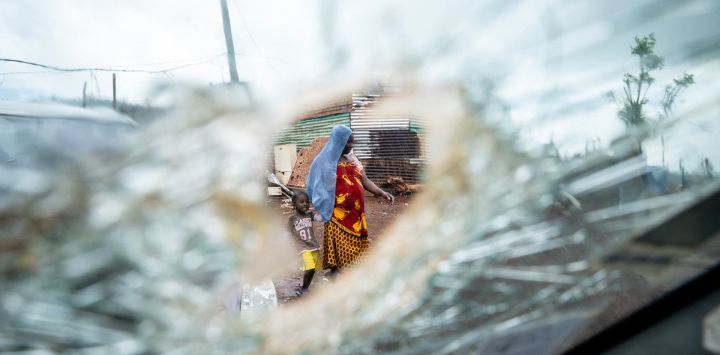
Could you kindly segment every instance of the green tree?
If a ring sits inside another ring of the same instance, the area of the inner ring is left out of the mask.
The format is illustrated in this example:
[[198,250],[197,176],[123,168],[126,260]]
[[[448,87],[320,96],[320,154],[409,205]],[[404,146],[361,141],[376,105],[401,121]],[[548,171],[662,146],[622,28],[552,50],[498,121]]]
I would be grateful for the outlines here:
[[647,94],[648,90],[656,80],[650,74],[652,71],[662,69],[664,65],[664,59],[653,52],[656,41],[654,34],[650,34],[641,38],[635,37],[635,46],[631,47],[631,54],[638,56],[640,72],[636,75],[628,73],[624,75],[623,82],[624,84],[620,110],[618,112],[618,117],[624,122],[627,127],[638,127],[646,125],[648,121],[644,109],[644,105],[648,103]]
[[667,118],[671,116],[677,98],[680,93],[686,89],[691,85],[694,84],[694,75],[685,73],[684,72],[681,78],[673,79],[673,82],[665,87],[664,95],[661,101],[662,106],[664,114],[662,118]]
[[[639,69],[637,74],[626,73],[623,78],[623,92],[619,98],[611,91],[610,96],[620,107],[617,114],[627,128],[635,130],[646,126],[651,122],[645,111],[645,107],[649,100],[647,96],[648,91],[655,82],[655,78],[651,75],[652,71],[663,69],[665,60],[654,52],[656,41],[655,35],[651,34],[641,37],[635,37],[635,45],[631,47],[631,54],[637,56]],[[678,96],[694,82],[694,75],[685,73],[679,78],[675,79],[665,87],[664,95],[660,102],[663,112],[658,119],[661,121],[668,118],[672,115]],[[664,138],[661,133],[662,153],[663,165],[665,165]]]
[[[663,112],[661,116],[661,120],[670,118],[673,112],[676,99],[680,93],[686,89],[691,85],[694,84],[694,76],[691,74],[683,73],[682,77],[673,79],[673,82],[665,87],[664,95],[661,101]],[[664,135],[660,133],[662,152],[662,163],[665,167],[665,144]]]

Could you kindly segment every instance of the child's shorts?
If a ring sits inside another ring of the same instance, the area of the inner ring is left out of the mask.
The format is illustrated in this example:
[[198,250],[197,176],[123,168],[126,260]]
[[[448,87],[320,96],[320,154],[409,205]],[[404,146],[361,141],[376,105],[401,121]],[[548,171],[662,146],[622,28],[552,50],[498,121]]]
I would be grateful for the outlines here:
[[321,270],[322,268],[322,263],[321,259],[320,250],[305,250],[301,252],[303,263],[303,267],[304,271],[316,269]]

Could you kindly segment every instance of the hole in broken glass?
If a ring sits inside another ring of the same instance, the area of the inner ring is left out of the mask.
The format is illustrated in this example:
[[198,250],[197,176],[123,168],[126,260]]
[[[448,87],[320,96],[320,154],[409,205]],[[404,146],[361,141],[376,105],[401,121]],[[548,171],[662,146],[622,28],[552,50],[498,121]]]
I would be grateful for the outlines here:
[[[363,174],[379,188],[393,195],[394,202],[390,203],[381,196],[376,196],[366,189],[364,200],[364,212],[367,222],[368,237],[371,247],[377,243],[384,230],[388,227],[411,205],[415,195],[421,191],[424,171],[428,161],[425,135],[426,131],[418,118],[408,110],[404,115],[385,112],[380,106],[399,92],[397,87],[380,84],[320,105],[305,111],[278,134],[274,142],[271,166],[268,176],[268,190],[269,200],[276,212],[286,219],[293,213],[292,195],[298,191],[307,192],[306,182],[312,162],[325,145],[334,126],[345,125],[352,130],[354,145],[351,153],[358,162]],[[291,273],[277,278],[275,282],[279,302],[286,302],[298,295],[303,282],[303,272],[301,267]],[[315,273],[311,288],[320,287],[329,280],[324,269]],[[313,231],[318,245],[322,245],[324,235],[323,222],[315,221]]]

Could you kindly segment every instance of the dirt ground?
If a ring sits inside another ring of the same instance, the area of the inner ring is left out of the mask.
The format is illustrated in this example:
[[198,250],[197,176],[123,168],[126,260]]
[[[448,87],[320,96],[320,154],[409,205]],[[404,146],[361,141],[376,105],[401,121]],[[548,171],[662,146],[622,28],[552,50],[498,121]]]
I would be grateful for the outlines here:
[[[395,201],[391,204],[387,201],[366,194],[365,203],[366,216],[368,224],[369,239],[372,241],[380,237],[384,229],[390,225],[395,219],[405,211],[412,202],[413,196],[395,196]],[[300,264],[300,258],[298,255],[298,267],[294,272],[272,279],[276,287],[278,299],[281,304],[289,302],[296,298],[296,291],[301,284],[302,270]],[[275,210],[286,219],[292,212],[292,208],[288,199],[284,197],[272,197],[268,201]],[[310,293],[314,287],[329,282],[325,276],[325,271],[316,274],[310,288]],[[323,232],[322,223],[314,222],[314,228],[315,236],[322,245]]]

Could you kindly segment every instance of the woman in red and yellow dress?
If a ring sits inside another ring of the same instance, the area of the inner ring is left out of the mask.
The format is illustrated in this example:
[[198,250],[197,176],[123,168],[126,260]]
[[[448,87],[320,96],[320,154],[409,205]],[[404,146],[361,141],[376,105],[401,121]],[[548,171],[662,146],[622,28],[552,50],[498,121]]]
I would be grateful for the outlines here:
[[[376,186],[364,173],[362,166],[352,153],[354,139],[349,128],[340,125],[334,127],[331,136],[323,150],[314,161],[308,176],[308,192],[311,197],[313,204],[325,221],[322,253],[323,265],[333,272],[356,263],[367,251],[369,246],[367,224],[364,207],[364,189],[391,202],[395,200],[392,195]],[[335,178],[333,186],[322,186],[331,184],[333,174]],[[339,158],[333,158],[337,154]],[[333,167],[332,161],[336,162]],[[331,196],[334,201],[330,201]]]

